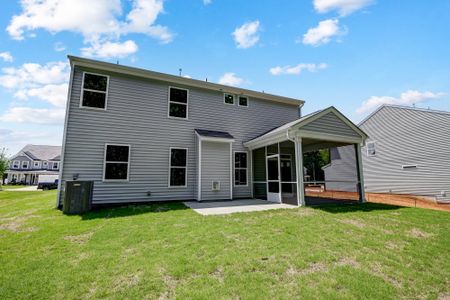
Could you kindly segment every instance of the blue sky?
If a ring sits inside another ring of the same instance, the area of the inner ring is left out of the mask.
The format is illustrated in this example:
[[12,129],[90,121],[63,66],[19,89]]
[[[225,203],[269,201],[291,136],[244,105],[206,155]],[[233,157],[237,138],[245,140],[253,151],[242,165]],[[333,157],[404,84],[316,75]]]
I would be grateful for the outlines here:
[[297,98],[306,100],[304,114],[333,104],[356,123],[379,105],[385,103],[401,104],[450,111],[450,1],[334,0],[275,1],[199,0],[52,0],[4,1],[0,15],[0,75],[0,147],[6,147],[11,155],[27,143],[44,144],[61,144],[68,77],[67,54],[89,57],[174,74],[183,68],[183,75]]

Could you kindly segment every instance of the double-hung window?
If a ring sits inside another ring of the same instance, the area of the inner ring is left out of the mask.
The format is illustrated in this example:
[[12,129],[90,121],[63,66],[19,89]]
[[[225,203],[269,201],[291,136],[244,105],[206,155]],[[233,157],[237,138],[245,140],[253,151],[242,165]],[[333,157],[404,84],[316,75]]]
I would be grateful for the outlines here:
[[248,172],[247,165],[247,152],[235,152],[234,158],[235,170],[235,175],[234,182],[235,186],[246,186],[247,184],[247,176]]
[[188,103],[189,91],[186,89],[171,87],[169,87],[169,103],[168,114],[170,118],[175,118],[188,119]]
[[187,148],[170,148],[169,167],[169,187],[187,187]]
[[234,105],[235,97],[233,94],[229,94],[225,93],[224,96],[224,102],[225,104]]
[[104,181],[127,181],[128,179],[130,159],[130,145],[120,145],[106,144],[105,148],[104,171]]
[[376,155],[376,151],[375,142],[368,142],[367,145],[367,155],[370,156],[374,156]]
[[13,169],[19,169],[20,167],[20,161],[16,160],[14,160],[12,166]]
[[53,162],[53,165],[52,167],[55,171],[55,169],[59,169],[59,162]]
[[22,161],[22,165],[21,168],[24,169],[28,169],[29,167],[29,162],[27,161]]
[[81,100],[80,107],[85,107],[99,109],[106,109],[107,95],[109,79],[109,76],[84,72],[83,75],[83,82]]
[[36,168],[40,168],[41,162],[39,161],[34,161],[33,163],[33,167]]

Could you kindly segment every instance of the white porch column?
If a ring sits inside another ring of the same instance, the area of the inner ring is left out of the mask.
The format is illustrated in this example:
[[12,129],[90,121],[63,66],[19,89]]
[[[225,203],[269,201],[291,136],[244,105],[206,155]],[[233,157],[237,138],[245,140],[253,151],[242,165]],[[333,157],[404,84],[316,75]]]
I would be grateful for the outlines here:
[[361,147],[360,143],[356,143],[354,149],[355,149],[355,153],[357,166],[357,170],[359,185],[359,197],[360,197],[359,201],[363,203],[366,202],[365,191],[364,182],[363,167],[362,162]]
[[301,137],[297,137],[296,139],[295,137],[295,145],[296,167],[297,189],[297,202],[299,206],[304,206],[305,204],[304,183],[303,160],[302,141]]

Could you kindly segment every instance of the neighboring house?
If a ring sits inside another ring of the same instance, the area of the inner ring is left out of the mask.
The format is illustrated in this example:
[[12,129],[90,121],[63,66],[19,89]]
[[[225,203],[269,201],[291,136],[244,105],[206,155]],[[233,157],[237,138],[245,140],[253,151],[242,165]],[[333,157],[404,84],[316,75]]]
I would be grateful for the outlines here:
[[[69,56],[71,69],[64,135],[62,162],[62,173],[58,204],[62,204],[67,180],[94,181],[92,199],[94,204],[181,200],[215,200],[258,197],[277,202],[283,202],[301,205],[305,203],[303,175],[302,160],[302,151],[310,151],[322,146],[351,145],[358,149],[367,136],[333,107],[300,118],[299,113],[305,101],[259,92],[88,59]],[[360,195],[364,200],[364,192],[362,188]]]
[[[362,150],[364,172],[365,188],[367,192],[382,193],[407,194],[423,196],[439,201],[450,201],[450,112],[438,111],[391,105],[385,105],[378,108],[358,125],[370,136]],[[326,178],[330,179],[354,176],[348,170],[355,162],[353,157],[349,153],[348,147],[332,149],[331,164],[324,168]],[[328,184],[327,189],[346,189],[340,184]]]
[[37,145],[32,145],[28,144],[15,155],[10,158],[10,164],[9,168],[6,172],[7,178],[8,183],[15,182],[31,185],[34,185],[38,183],[39,175],[58,175],[60,168],[61,146]]

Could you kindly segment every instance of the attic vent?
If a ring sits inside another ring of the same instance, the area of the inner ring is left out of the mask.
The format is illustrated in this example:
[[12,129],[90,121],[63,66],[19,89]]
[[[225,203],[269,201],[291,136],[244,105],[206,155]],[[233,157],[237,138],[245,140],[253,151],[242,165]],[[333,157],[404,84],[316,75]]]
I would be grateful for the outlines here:
[[220,181],[213,181],[212,184],[212,191],[219,191],[220,189]]
[[417,167],[417,165],[402,165],[402,169],[416,169]]

